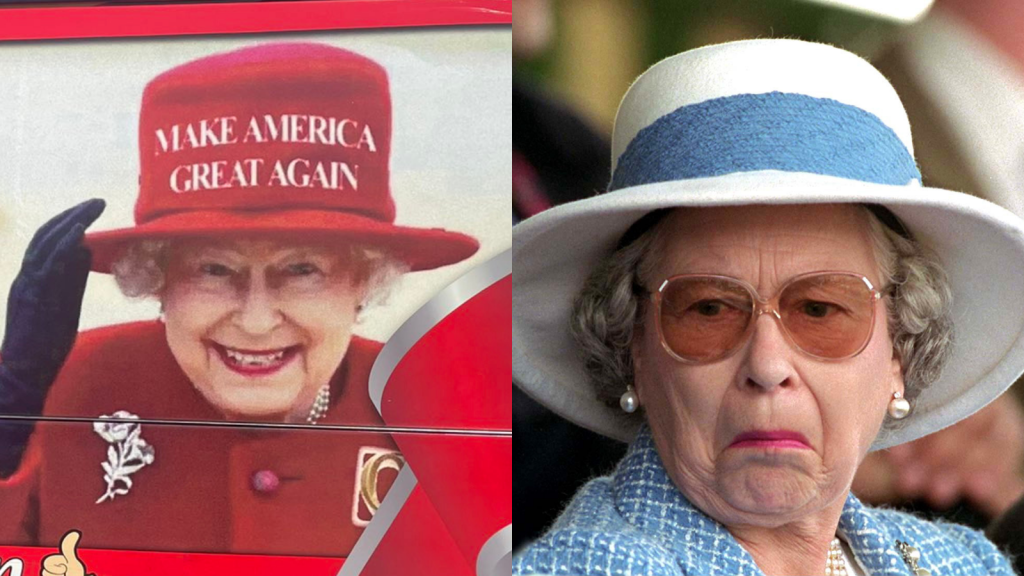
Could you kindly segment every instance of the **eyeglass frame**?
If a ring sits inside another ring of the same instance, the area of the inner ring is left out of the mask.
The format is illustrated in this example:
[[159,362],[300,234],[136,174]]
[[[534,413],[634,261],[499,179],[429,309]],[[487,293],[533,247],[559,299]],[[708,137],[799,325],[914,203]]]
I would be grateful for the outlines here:
[[[726,275],[699,273],[677,274],[664,279],[656,291],[651,291],[638,284],[640,289],[648,294],[654,306],[655,324],[661,345],[671,357],[684,364],[695,365],[709,364],[726,359],[737,353],[752,336],[754,327],[761,315],[770,312],[777,323],[785,339],[794,349],[811,358],[827,362],[839,362],[855,357],[864,351],[872,339],[877,314],[876,303],[891,290],[893,285],[889,284],[881,289],[876,289],[871,281],[864,275],[847,271],[824,270],[803,273],[790,278],[783,283],[772,297],[768,299],[762,298],[754,286],[744,280]],[[782,293],[795,282],[812,276],[841,275],[860,279],[869,290],[871,305],[871,318],[866,338],[856,351],[848,355],[836,358],[820,356],[806,351],[797,343],[781,318],[777,302]],[[661,325],[661,308],[663,291],[673,281],[684,278],[708,278],[729,281],[742,287],[751,295],[754,306],[746,327],[734,346],[721,355],[710,359],[698,360],[684,358],[673,351],[667,342]]]

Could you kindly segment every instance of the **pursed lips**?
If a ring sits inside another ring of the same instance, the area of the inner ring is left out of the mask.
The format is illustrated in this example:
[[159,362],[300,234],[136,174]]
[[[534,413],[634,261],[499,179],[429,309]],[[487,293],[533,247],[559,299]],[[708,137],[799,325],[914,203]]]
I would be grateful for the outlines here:
[[737,435],[728,448],[786,448],[811,449],[805,435],[790,430],[750,430]]

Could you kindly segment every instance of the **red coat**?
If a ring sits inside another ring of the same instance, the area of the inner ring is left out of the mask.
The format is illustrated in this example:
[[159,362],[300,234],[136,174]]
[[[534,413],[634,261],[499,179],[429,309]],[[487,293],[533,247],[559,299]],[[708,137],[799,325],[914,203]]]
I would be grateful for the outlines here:
[[[20,470],[0,486],[0,544],[55,545],[69,528],[81,530],[86,547],[144,550],[347,556],[371,514],[357,490],[360,464],[377,453],[395,449],[390,435],[380,432],[304,429],[232,428],[198,424],[141,424],[140,437],[153,447],[153,462],[130,474],[132,485],[128,493],[96,504],[108,489],[101,463],[108,461],[108,450],[116,447],[94,431],[92,422],[47,422],[38,424]],[[123,409],[142,418],[224,422],[223,417],[195,390],[170,353],[161,323],[146,321],[83,332],[47,400],[45,415],[93,418]],[[382,345],[355,337],[332,382],[332,405],[320,424],[383,425],[367,394],[369,370]],[[381,498],[397,472],[385,468],[378,491]]]

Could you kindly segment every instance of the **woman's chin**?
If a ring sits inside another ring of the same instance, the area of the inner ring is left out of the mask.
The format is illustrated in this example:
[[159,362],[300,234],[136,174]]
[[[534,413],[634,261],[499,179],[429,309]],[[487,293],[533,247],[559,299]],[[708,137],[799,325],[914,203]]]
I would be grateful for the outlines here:
[[753,469],[731,473],[721,484],[720,494],[730,507],[742,513],[760,516],[770,516],[775,520],[780,520],[791,514],[798,513],[816,498],[819,488],[809,476],[791,469]]
[[297,401],[298,392],[276,387],[261,387],[243,384],[237,385],[222,385],[204,394],[208,402],[224,414],[226,419],[238,421],[283,422],[288,421],[288,415],[293,411]]
[[282,408],[278,406],[272,406],[249,403],[223,403],[216,406],[224,415],[226,420],[241,422],[267,422],[284,423],[289,421],[289,412],[286,408]]

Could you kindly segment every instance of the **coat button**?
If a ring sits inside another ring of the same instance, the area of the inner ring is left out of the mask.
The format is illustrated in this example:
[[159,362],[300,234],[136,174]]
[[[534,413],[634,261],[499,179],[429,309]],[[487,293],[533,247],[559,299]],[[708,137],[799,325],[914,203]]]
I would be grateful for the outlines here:
[[268,494],[276,491],[280,485],[280,479],[277,474],[269,470],[260,470],[253,474],[251,478],[251,486],[256,492]]

